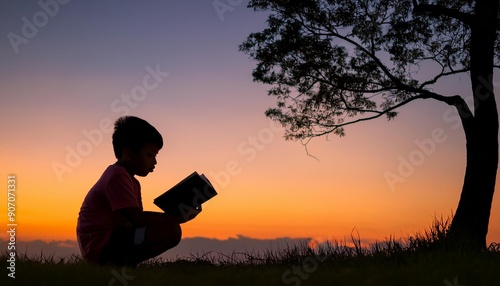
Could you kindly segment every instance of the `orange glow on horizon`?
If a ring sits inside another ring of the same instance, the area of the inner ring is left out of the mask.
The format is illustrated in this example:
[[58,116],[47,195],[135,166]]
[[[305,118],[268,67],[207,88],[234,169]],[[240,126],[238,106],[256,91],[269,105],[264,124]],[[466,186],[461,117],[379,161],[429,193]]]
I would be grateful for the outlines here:
[[[397,204],[397,200],[384,190],[365,193],[360,189],[352,189],[342,195],[338,192],[322,193],[321,189],[328,187],[324,185],[313,186],[307,194],[300,191],[307,183],[295,182],[295,189],[285,183],[263,182],[272,189],[255,191],[251,186],[242,187],[239,182],[221,191],[219,195],[204,205],[204,212],[196,219],[183,225],[183,237],[204,237],[220,239],[226,239],[240,235],[258,239],[270,239],[282,237],[299,238],[312,238],[319,241],[330,240],[350,241],[350,234],[359,232],[361,240],[381,241],[389,237],[403,238],[429,228],[433,220],[432,214],[440,214],[434,205],[418,195],[408,198],[416,204],[412,208]],[[32,193],[29,197],[22,195],[22,189],[34,189],[41,181],[25,182],[20,181],[17,217],[19,240],[42,240],[47,241],[76,239],[75,228],[79,208],[86,190],[76,191],[73,200],[52,198],[48,199],[45,192]],[[488,243],[499,240],[500,235],[498,227],[499,211],[495,209],[491,215]],[[151,201],[156,196],[149,192],[143,194],[144,206],[146,210],[160,211]],[[307,204],[300,204],[316,191],[323,199]],[[452,210],[441,209],[441,213],[445,218]],[[352,203],[339,199],[348,196]],[[2,208],[1,216],[6,217],[6,209]],[[404,192],[417,194],[416,190],[407,190]],[[394,218],[393,213],[401,214]],[[445,195],[444,200],[449,196],[443,191]],[[377,221],[385,222],[378,225]],[[260,201],[264,196],[266,201]]]
[[[183,225],[184,237],[202,236],[223,239],[240,235],[257,238],[295,237],[338,238],[349,237],[355,227],[362,239],[373,240],[391,236],[400,237],[422,231],[431,225],[434,216],[450,216],[457,206],[465,168],[464,132],[443,121],[443,110],[439,109],[417,122],[418,111],[410,110],[393,121],[377,120],[349,128],[345,137],[318,138],[308,143],[308,150],[317,160],[307,154],[301,143],[283,140],[283,130],[262,115],[262,110],[275,103],[264,98],[260,104],[253,103],[254,91],[233,87],[232,92],[248,100],[240,104],[253,107],[240,112],[229,105],[217,104],[211,107],[223,110],[216,112],[201,105],[176,106],[173,102],[164,103],[161,96],[150,96],[133,114],[149,121],[164,135],[165,145],[158,155],[158,164],[155,172],[141,179],[143,204],[146,210],[160,210],[151,203],[155,197],[195,170],[206,175],[217,187],[219,195],[207,203],[202,214],[196,220]],[[0,178],[0,187],[5,191],[7,174],[16,174],[18,179],[17,218],[19,225],[19,239],[75,239],[76,220],[83,198],[108,165],[114,163],[110,132],[102,132],[89,140],[88,133],[99,129],[103,119],[115,120],[118,115],[107,109],[117,95],[113,94],[101,100],[100,109],[89,115],[80,110],[71,111],[55,103],[42,110],[37,107],[13,107],[11,117],[23,112],[38,115],[37,119],[19,116],[14,129],[1,122],[7,136],[2,138],[0,169],[4,170],[4,179]],[[417,143],[430,138],[437,127],[443,130],[443,142],[435,143],[432,154],[426,155],[402,175],[392,190],[384,175],[387,171],[396,174],[405,160],[420,150]],[[500,241],[500,201],[498,193],[493,201],[488,242]],[[96,89],[111,89],[101,80],[84,82]],[[186,93],[183,89],[171,90],[166,86],[154,91],[159,94]],[[16,94],[22,83],[5,87],[9,94]],[[55,163],[66,166],[58,176],[54,168]],[[7,217],[6,204],[1,204],[0,217]],[[189,81],[180,80],[182,88],[190,87]],[[85,98],[85,94],[76,93],[75,98]],[[416,110],[427,107],[416,104]],[[64,90],[72,89],[62,83]],[[34,92],[34,88],[23,92]]]

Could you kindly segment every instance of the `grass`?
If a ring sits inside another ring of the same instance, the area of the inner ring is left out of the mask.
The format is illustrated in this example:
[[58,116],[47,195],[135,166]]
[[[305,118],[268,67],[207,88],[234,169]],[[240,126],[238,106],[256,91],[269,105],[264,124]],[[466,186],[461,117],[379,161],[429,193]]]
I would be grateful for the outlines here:
[[[436,220],[430,229],[421,234],[410,236],[400,241],[390,238],[369,247],[362,247],[359,238],[352,237],[353,246],[349,246],[344,242],[332,241],[313,249],[305,245],[288,247],[282,250],[270,250],[263,253],[234,253],[229,256],[216,253],[208,253],[193,255],[189,258],[169,261],[157,259],[147,261],[135,269],[93,265],[86,262],[77,256],[63,258],[39,256],[35,257],[18,257],[16,267],[16,279],[5,277],[8,282],[1,285],[115,285],[125,286],[140,285],[297,285],[443,285],[447,286],[470,285],[485,285],[500,286],[500,245],[493,243],[485,252],[448,251],[442,243],[449,226],[448,221]],[[6,253],[0,258],[6,262]]]

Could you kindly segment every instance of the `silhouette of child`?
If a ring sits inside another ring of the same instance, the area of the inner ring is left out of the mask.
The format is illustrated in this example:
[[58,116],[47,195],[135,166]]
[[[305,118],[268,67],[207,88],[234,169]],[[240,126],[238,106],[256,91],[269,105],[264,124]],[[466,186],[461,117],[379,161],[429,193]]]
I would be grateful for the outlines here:
[[177,245],[181,238],[181,229],[180,224],[190,220],[197,216],[202,208],[192,212],[189,218],[171,216],[158,212],[143,211],[140,182],[133,176],[145,177],[154,170],[156,163],[156,156],[163,145],[163,140],[161,134],[145,120],[131,116],[125,116],[117,119],[112,139],[113,147],[117,162],[106,169],[100,178],[87,194],[80,209],[77,226],[77,238],[82,256],[88,261],[100,264],[110,264],[135,267],[141,262],[154,257]]

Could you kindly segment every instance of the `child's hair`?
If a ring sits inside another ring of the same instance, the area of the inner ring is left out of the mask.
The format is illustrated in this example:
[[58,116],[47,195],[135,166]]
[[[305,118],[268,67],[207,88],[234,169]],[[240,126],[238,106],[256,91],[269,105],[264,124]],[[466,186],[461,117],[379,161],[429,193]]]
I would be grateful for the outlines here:
[[161,149],[163,145],[163,140],[161,134],[153,126],[143,119],[133,116],[123,116],[116,120],[115,125],[114,132],[112,136],[112,141],[115,157],[120,160],[124,147],[130,147],[133,152],[137,152],[141,148],[147,144],[152,144]]

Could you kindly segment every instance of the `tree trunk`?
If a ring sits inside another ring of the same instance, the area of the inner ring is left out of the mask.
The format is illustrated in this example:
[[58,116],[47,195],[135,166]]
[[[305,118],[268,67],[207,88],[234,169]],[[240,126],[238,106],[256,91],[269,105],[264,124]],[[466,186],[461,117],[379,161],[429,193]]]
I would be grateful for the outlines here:
[[472,89],[474,98],[474,115],[461,112],[462,121],[466,137],[466,169],[463,187],[459,203],[450,228],[450,237],[455,246],[477,249],[485,249],[491,207],[495,186],[498,164],[498,156],[499,150],[498,137],[499,121],[493,86],[494,45],[496,37],[496,28],[498,5],[498,1],[484,0],[478,0],[476,3],[474,20],[471,26],[471,35],[470,52]]

